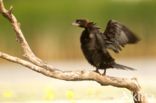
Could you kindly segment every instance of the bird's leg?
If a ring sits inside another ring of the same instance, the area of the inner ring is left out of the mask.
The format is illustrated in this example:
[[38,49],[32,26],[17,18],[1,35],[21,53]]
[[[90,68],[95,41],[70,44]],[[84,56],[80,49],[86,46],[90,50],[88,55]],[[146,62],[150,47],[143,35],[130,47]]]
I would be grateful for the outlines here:
[[100,73],[97,67],[95,71],[96,73]]
[[102,75],[105,76],[106,74],[106,69],[104,69],[104,71]]

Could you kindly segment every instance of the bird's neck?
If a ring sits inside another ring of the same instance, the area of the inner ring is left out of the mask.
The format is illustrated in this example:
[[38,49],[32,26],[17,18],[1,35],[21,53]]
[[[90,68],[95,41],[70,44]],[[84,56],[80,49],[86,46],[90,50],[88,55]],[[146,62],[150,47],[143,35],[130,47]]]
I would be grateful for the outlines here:
[[95,31],[99,31],[100,28],[95,25],[95,24],[91,22],[87,24],[85,28],[85,31],[91,32]]

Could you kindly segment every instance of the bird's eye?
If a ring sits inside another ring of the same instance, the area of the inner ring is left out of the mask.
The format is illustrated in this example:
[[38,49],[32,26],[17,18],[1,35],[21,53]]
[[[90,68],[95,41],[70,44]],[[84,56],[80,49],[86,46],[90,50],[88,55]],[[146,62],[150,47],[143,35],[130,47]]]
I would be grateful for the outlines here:
[[80,23],[80,20],[76,20],[76,23]]

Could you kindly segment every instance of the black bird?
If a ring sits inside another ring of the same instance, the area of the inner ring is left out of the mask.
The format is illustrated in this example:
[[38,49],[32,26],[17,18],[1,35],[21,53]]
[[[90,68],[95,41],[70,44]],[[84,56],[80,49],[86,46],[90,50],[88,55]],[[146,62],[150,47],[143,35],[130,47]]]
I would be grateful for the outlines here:
[[122,50],[123,47],[127,44],[134,44],[138,42],[139,40],[140,39],[136,36],[135,36],[133,32],[131,31],[125,26],[118,22],[114,20],[109,20],[106,29],[103,33],[100,31],[100,29],[95,23],[87,21],[88,20],[82,19],[78,19],[72,24],[79,27],[84,28],[84,29],[81,35],[80,40],[81,44],[81,48],[85,57],[91,65],[95,66],[96,68],[96,72],[100,73],[99,70],[100,69],[104,69],[104,71],[103,75],[107,74],[106,73],[106,69],[111,68],[121,69],[126,70],[136,70],[132,68],[122,65],[116,63],[114,59],[110,54],[108,51],[108,49],[112,50],[116,53],[117,53]]

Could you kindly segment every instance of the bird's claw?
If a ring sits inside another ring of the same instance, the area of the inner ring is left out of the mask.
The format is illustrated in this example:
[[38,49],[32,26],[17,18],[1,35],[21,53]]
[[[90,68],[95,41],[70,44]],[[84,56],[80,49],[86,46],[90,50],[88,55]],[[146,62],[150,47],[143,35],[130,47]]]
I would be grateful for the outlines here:
[[102,75],[105,76],[106,74],[106,69],[104,69],[104,71]]
[[97,69],[93,71],[97,73],[100,74],[100,73],[98,69]]

